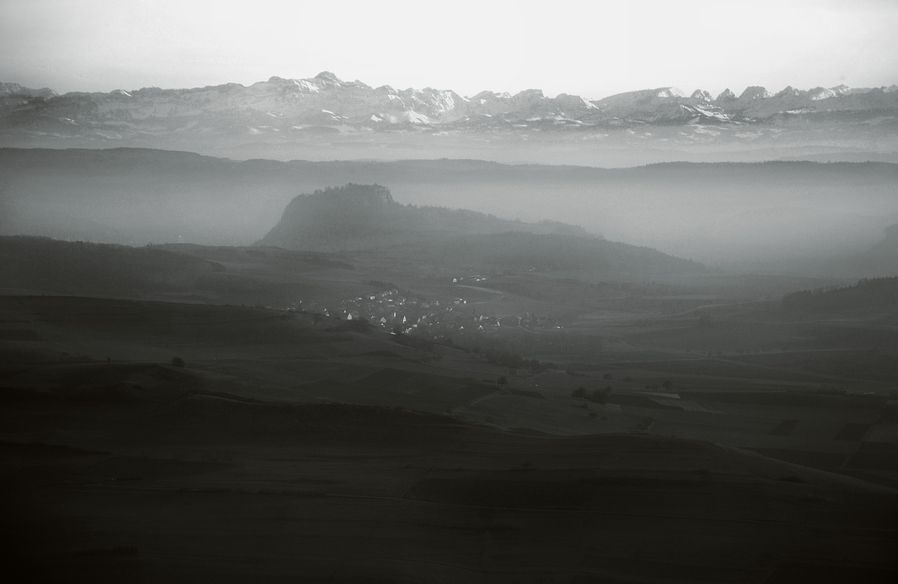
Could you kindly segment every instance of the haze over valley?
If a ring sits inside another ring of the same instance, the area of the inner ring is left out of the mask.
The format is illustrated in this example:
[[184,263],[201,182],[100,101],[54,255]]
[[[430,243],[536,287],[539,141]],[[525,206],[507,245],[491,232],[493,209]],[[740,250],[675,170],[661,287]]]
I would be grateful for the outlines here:
[[[575,167],[505,165],[483,161],[453,160],[379,162],[363,161],[320,162],[230,161],[187,153],[140,150],[42,150],[2,149],[0,155],[3,172],[1,234],[31,234],[137,245],[181,241],[220,245],[248,245],[262,238],[277,220],[288,202],[296,195],[351,182],[384,184],[399,203],[473,210],[507,220],[558,221],[613,240],[654,247],[664,252],[715,265],[747,267],[754,271],[790,271],[821,275],[820,262],[859,254],[879,243],[887,227],[898,222],[898,198],[894,197],[898,165],[883,163],[839,163],[787,162],[708,164],[679,163],[614,170]],[[858,270],[853,276],[880,275]]]
[[898,581],[898,88],[898,9],[880,1],[678,5],[652,0],[615,4],[503,2],[432,7],[401,1],[387,8],[361,2],[216,4],[202,0],[138,3],[38,1],[0,4],[0,359],[0,533],[11,582],[586,582],[759,584]]

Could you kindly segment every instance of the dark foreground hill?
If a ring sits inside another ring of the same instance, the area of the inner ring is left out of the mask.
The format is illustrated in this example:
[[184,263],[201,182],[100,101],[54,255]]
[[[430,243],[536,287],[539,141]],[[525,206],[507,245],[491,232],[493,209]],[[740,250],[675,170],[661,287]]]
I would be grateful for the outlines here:
[[[649,412],[660,428],[653,434],[619,431],[614,417],[646,418],[645,404],[588,404],[569,395],[541,400],[479,380],[505,371],[455,349],[441,347],[438,360],[385,334],[342,330],[299,314],[250,308],[72,298],[4,297],[0,299],[0,498],[4,520],[0,525],[6,569],[14,581],[119,582],[271,581],[310,582],[728,582],[778,584],[797,582],[894,582],[897,496],[893,488],[895,444],[857,439],[859,424],[851,421],[833,442],[847,452],[836,474],[697,439],[669,436],[685,423],[700,429],[726,413],[746,408],[747,416],[725,426],[731,439],[753,428],[767,445],[794,445],[805,426],[827,430],[864,415],[876,420],[883,437],[894,436],[895,410],[885,399],[819,395],[806,391],[736,392],[716,397],[711,410],[688,411],[656,406]],[[599,435],[559,436],[471,424],[445,412],[475,408],[493,399],[518,412],[530,401],[543,413],[554,403],[570,418],[586,418]],[[803,411],[802,422],[768,418],[771,405]],[[654,394],[621,393],[645,403]],[[512,375],[511,383],[520,388],[527,378]]]
[[898,277],[887,277],[862,280],[855,285],[835,288],[799,291],[786,295],[783,300],[784,305],[788,310],[832,315],[847,312],[882,311],[895,312],[898,308]]
[[202,278],[225,270],[220,264],[154,247],[134,247],[84,242],[66,242],[43,237],[0,237],[0,269],[3,273],[2,288],[6,290],[49,292],[68,294],[102,296],[151,296],[162,292],[187,288]]
[[198,302],[288,306],[299,297],[337,297],[356,294],[357,283],[345,282],[330,286],[322,283],[322,276],[351,272],[355,268],[340,258],[323,254],[262,247],[213,247],[183,244],[138,247],[77,241],[73,242],[30,236],[0,237],[0,294],[39,294],[78,295],[107,298],[161,299]]

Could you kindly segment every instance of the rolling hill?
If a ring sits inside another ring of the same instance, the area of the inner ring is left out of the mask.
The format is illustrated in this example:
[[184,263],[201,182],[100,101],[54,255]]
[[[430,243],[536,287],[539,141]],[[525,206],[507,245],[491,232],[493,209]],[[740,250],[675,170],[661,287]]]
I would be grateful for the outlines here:
[[655,250],[604,240],[576,227],[557,223],[530,223],[502,220],[492,216],[469,211],[401,205],[393,199],[388,189],[378,185],[350,184],[297,197],[288,205],[281,220],[259,243],[263,245],[306,251],[358,251],[370,256],[385,256],[414,265],[437,265],[444,269],[467,267],[472,270],[496,270],[583,271],[593,274],[627,274],[647,278],[654,274],[699,272],[705,269],[698,264],[663,254]]
[[287,204],[299,194],[348,183],[387,185],[397,203],[465,209],[531,223],[546,219],[577,225],[611,239],[646,246],[706,263],[725,263],[741,260],[778,261],[798,250],[812,250],[821,257],[859,253],[878,242],[880,230],[898,221],[898,202],[894,196],[898,178],[898,165],[883,163],[772,162],[753,164],[663,164],[623,169],[503,164],[468,160],[353,161],[331,162],[252,160],[243,162],[182,152],[136,149],[88,150],[0,149],[0,234],[45,236],[131,244],[186,242],[208,245],[247,245],[259,240],[278,222]]
[[491,215],[465,210],[405,205],[395,202],[388,188],[378,185],[362,185],[350,183],[342,187],[332,187],[294,198],[287,206],[279,223],[261,240],[260,244],[310,251],[345,251],[423,241],[441,240],[463,236],[514,231],[547,234],[589,235],[582,228],[551,222],[532,223],[504,220]]

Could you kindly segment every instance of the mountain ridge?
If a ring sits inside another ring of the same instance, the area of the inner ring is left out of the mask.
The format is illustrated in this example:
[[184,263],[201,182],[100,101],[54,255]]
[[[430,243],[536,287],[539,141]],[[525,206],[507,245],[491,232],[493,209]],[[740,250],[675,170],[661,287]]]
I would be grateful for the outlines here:
[[48,89],[30,89],[14,83],[0,83],[0,122],[3,126],[69,129],[90,125],[125,131],[131,126],[176,119],[191,119],[199,129],[214,126],[209,116],[230,113],[229,123],[262,131],[268,128],[283,131],[297,131],[316,126],[379,130],[415,126],[467,129],[504,126],[569,128],[613,126],[630,123],[755,123],[784,115],[807,115],[826,112],[865,112],[898,111],[898,86],[852,89],[842,85],[830,88],[817,87],[801,91],[790,87],[776,93],[759,86],[749,86],[737,97],[729,88],[713,99],[707,90],[697,89],[688,95],[670,87],[627,91],[592,101],[566,92],[551,98],[538,89],[527,89],[513,94],[483,91],[467,98],[450,89],[395,89],[387,84],[374,88],[361,81],[345,81],[325,70],[312,78],[292,79],[275,76],[249,85],[230,83],[201,87],[173,89],[146,87],[134,90],[119,89],[108,92],[71,92],[58,94]]

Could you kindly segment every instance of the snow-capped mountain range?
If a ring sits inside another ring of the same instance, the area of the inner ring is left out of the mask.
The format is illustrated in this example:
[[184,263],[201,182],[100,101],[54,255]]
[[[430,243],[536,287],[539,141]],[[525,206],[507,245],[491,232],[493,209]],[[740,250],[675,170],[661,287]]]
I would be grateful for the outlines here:
[[190,89],[145,88],[131,91],[118,90],[107,93],[69,93],[58,95],[48,89],[33,90],[13,83],[0,83],[0,127],[7,129],[72,132],[83,131],[146,132],[236,130],[250,133],[301,130],[318,127],[352,129],[442,128],[477,129],[496,127],[520,128],[535,127],[564,129],[624,126],[631,124],[686,124],[690,123],[737,124],[763,123],[781,117],[827,115],[838,113],[873,116],[898,113],[898,86],[856,90],[843,86],[800,90],[788,87],[776,93],[752,85],[738,95],[727,89],[715,97],[700,88],[688,95],[669,87],[628,92],[592,101],[568,93],[549,98],[540,90],[530,89],[514,94],[485,91],[466,98],[453,91],[428,88],[398,90],[388,86],[372,87],[360,81],[344,81],[328,71],[306,79],[287,79],[276,77],[247,86],[234,83]]

